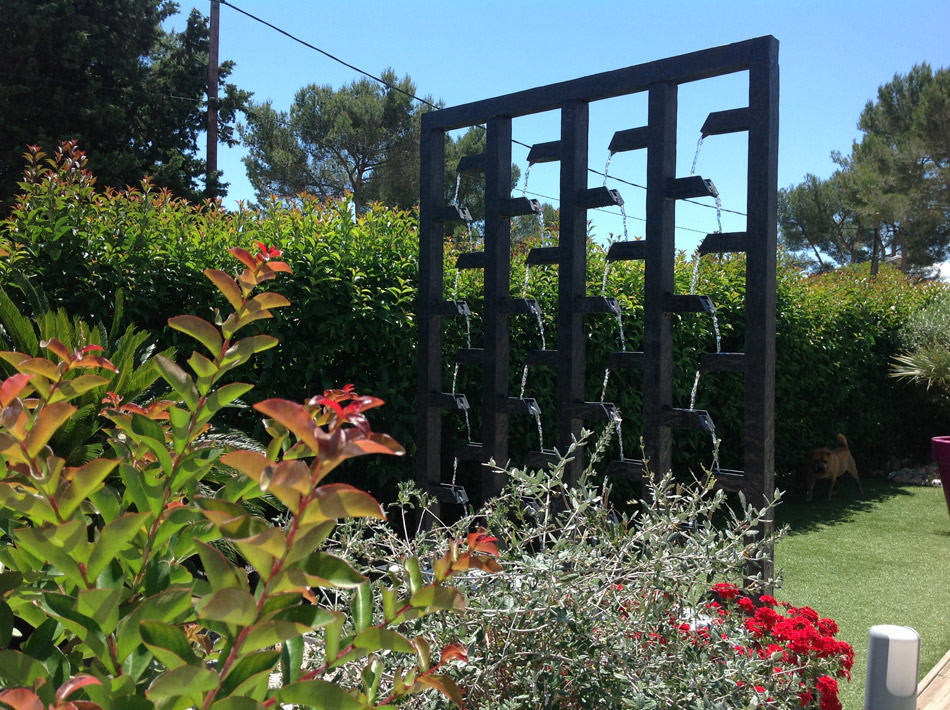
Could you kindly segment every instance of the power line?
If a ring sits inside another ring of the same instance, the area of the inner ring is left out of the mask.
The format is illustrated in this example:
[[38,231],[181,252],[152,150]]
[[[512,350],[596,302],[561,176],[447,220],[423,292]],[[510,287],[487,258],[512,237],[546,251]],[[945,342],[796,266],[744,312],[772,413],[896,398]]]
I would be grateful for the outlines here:
[[[225,5],[253,20],[264,25],[298,43],[325,56],[330,59],[377,82],[383,86],[400,93],[433,109],[437,110],[442,107],[390,83],[371,73],[359,68],[328,52],[253,14],[242,9],[227,0],[211,0]],[[647,190],[645,186],[613,176],[608,175],[595,169],[588,167],[589,172],[608,179],[640,189]],[[711,209],[717,209],[714,205],[710,205],[685,198],[683,201]],[[745,213],[724,208],[717,208],[722,212],[733,214],[745,217]],[[511,142],[530,150],[532,146],[513,138]],[[486,130],[485,126],[479,124],[474,127]],[[689,230],[703,233],[701,230]]]
[[225,0],[211,0],[231,8],[253,20],[266,26],[296,42],[329,58],[387,87],[434,109],[441,108],[435,104],[397,86],[389,84],[380,78],[353,65],[318,47],[303,40],[267,21],[248,12]]

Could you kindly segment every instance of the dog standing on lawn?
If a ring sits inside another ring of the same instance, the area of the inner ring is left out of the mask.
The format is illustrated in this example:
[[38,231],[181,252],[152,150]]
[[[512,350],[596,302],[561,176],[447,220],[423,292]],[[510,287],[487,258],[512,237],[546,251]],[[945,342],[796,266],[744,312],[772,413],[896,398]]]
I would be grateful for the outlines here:
[[815,449],[812,453],[806,469],[806,478],[807,490],[806,501],[811,501],[816,481],[820,479],[825,479],[829,480],[828,494],[826,500],[830,500],[837,483],[838,478],[846,473],[850,474],[857,484],[859,491],[863,496],[863,488],[859,478],[856,465],[845,437],[839,433],[836,438],[839,446],[833,449],[825,448]]

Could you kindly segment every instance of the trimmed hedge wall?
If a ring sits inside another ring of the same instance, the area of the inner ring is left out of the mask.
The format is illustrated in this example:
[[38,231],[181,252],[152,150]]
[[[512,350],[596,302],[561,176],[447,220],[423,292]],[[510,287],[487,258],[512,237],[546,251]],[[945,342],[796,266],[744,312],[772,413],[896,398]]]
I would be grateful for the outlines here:
[[[17,302],[16,281],[23,275],[44,291],[50,302],[91,321],[111,322],[117,291],[124,293],[124,318],[153,332],[160,347],[180,343],[163,321],[168,313],[191,313],[214,318],[206,304],[215,302],[214,290],[200,270],[227,266],[226,248],[236,245],[253,249],[255,240],[280,249],[296,274],[275,286],[293,302],[275,320],[258,324],[282,343],[256,360],[252,395],[298,398],[348,382],[387,401],[373,425],[405,444],[410,454],[405,460],[370,463],[357,482],[379,493],[412,476],[415,426],[417,244],[416,215],[375,204],[354,220],[347,200],[324,202],[305,196],[291,204],[274,200],[255,210],[224,211],[213,203],[189,204],[147,184],[124,192],[95,193],[78,156],[44,167],[38,159],[16,207],[0,227],[0,239],[13,245],[0,270],[0,282]],[[933,402],[921,387],[901,384],[888,376],[889,361],[899,350],[898,331],[908,315],[933,298],[940,285],[916,285],[890,267],[871,279],[866,265],[808,278],[783,263],[778,270],[776,464],[780,475],[793,476],[808,449],[833,443],[838,431],[847,435],[862,471],[883,470],[894,456],[925,456],[930,436],[950,432],[950,413]],[[697,292],[709,294],[717,305],[723,352],[742,348],[745,263],[741,256],[705,257],[701,260]],[[742,376],[709,373],[700,381],[696,407],[710,409],[722,439],[722,465],[741,468]],[[697,364],[703,352],[716,351],[711,319],[702,313],[675,316],[675,403],[687,407]],[[641,350],[643,265],[635,261],[611,265],[605,292],[621,301],[627,350]],[[607,354],[620,348],[617,319],[608,314],[588,317],[588,397],[599,399]],[[641,404],[639,372],[617,372],[608,381],[606,400],[617,402],[629,422],[622,438],[627,456],[637,455]],[[525,291],[542,305],[546,346],[556,347],[556,268],[533,267]],[[511,393],[520,392],[524,351],[542,346],[534,316],[512,316]],[[554,369],[532,368],[525,392],[542,404],[544,429],[553,438]],[[711,464],[711,444],[706,434],[675,432],[676,462],[695,468]],[[466,271],[458,279],[458,298],[468,300],[475,314],[470,325],[473,346],[480,346],[480,272]],[[467,343],[464,318],[445,320],[445,390],[452,388],[451,352]],[[534,420],[512,419],[512,457],[538,446]],[[603,247],[589,242],[589,294],[601,294],[605,263]],[[511,295],[523,295],[528,241],[515,247]],[[479,367],[466,365],[460,368],[457,388],[478,404]],[[676,262],[677,291],[688,293],[693,264],[681,253]],[[446,245],[446,298],[455,296],[455,253]],[[464,419],[446,417],[446,439],[465,436]],[[471,422],[477,440],[477,410]]]

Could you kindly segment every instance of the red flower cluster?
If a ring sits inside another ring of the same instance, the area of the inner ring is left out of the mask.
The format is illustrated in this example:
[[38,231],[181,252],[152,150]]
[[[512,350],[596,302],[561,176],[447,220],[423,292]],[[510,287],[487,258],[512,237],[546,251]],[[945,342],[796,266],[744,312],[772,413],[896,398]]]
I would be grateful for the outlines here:
[[833,620],[821,617],[810,607],[796,607],[786,602],[779,602],[769,595],[762,595],[757,602],[745,595],[734,585],[722,583],[714,585],[712,590],[723,603],[713,602],[706,606],[719,616],[714,622],[723,623],[736,610],[745,616],[742,625],[748,636],[744,644],[735,645],[736,654],[771,660],[775,664],[774,672],[798,683],[800,702],[804,708],[813,703],[817,690],[819,710],[841,710],[837,681],[828,673],[816,676],[815,669],[828,669],[837,676],[850,680],[850,672],[854,663],[854,652],[850,644],[835,638],[839,627]]

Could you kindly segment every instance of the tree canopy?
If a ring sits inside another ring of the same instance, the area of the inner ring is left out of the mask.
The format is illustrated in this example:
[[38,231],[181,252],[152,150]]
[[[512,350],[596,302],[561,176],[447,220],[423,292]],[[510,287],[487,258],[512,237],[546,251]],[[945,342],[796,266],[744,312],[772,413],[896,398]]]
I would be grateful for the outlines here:
[[820,268],[826,267],[822,254],[839,264],[886,256],[887,251],[906,270],[925,267],[945,258],[950,247],[950,69],[933,70],[924,62],[904,75],[899,74],[879,88],[876,100],[868,101],[857,123],[864,135],[853,144],[850,155],[832,154],[840,168],[827,181],[808,174],[802,183],[779,192],[779,220],[783,240],[791,249],[812,251]]
[[[259,201],[273,194],[289,199],[306,192],[324,198],[337,197],[348,191],[359,208],[374,200],[408,210],[419,202],[419,155],[421,116],[435,103],[430,99],[415,102],[416,86],[408,75],[400,79],[391,68],[380,74],[383,84],[366,77],[337,88],[312,84],[299,89],[289,111],[277,111],[270,100],[249,105],[246,124],[238,128],[249,154],[243,160]],[[484,178],[482,174],[463,175],[456,184],[456,167],[463,156],[479,154],[485,151],[485,129],[475,126],[456,137],[446,135],[446,200],[468,207],[476,224],[483,220]],[[521,173],[513,166],[513,186]]]
[[[209,39],[208,21],[193,9],[182,32],[164,30],[161,23],[176,14],[179,6],[168,0],[4,0],[0,5],[0,202],[15,193],[27,145],[39,144],[50,154],[60,141],[76,140],[89,157],[89,165],[103,185],[121,187],[138,184],[145,175],[180,196],[192,198],[224,194],[226,185],[215,179],[204,185],[205,161],[198,156],[198,137],[206,125]],[[219,66],[219,140],[232,146],[235,142],[235,118],[251,95],[226,82],[234,63],[226,61]]]
[[328,85],[310,84],[298,90],[289,112],[275,110],[270,101],[250,104],[246,124],[238,129],[249,153],[244,159],[250,181],[260,199],[272,194],[288,197],[306,192],[323,197],[337,196],[348,190],[359,207],[376,198],[397,206],[408,207],[418,200],[418,152],[419,118],[425,107],[412,101],[417,88],[408,76],[399,79],[391,68],[380,74],[385,85],[367,78],[356,80],[337,90]]

